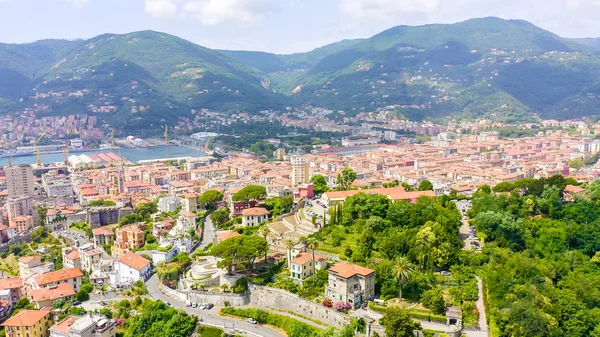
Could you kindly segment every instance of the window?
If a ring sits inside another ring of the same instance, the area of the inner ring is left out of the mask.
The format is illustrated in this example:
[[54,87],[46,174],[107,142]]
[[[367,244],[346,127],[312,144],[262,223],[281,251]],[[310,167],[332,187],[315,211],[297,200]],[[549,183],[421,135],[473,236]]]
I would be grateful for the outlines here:
[[340,295],[339,299],[341,302],[342,298],[342,295]]

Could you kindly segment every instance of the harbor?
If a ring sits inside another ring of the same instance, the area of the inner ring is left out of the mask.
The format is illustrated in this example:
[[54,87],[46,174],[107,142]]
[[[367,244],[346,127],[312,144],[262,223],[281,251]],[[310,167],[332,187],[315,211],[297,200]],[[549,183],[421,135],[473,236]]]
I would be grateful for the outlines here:
[[[128,147],[112,149],[102,149],[77,152],[76,155],[105,153],[112,152],[128,160],[133,163],[137,163],[143,161],[165,158],[188,157],[200,157],[205,156],[204,152],[188,147],[172,145],[161,145],[157,146],[141,147],[137,148],[133,147]],[[42,153],[40,156],[42,163],[47,164],[60,162],[64,162],[64,154],[61,152],[57,153]],[[12,164],[35,164],[37,159],[34,153],[29,155],[23,155],[12,157]],[[4,166],[8,165],[9,157],[0,158],[0,166]]]

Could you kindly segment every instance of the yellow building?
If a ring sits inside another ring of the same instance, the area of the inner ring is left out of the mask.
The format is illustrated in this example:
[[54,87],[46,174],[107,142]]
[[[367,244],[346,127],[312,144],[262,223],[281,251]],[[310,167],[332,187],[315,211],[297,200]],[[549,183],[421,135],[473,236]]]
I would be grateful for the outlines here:
[[45,337],[49,336],[49,329],[52,324],[51,317],[51,308],[47,307],[38,310],[23,310],[16,315],[10,318],[0,325],[5,328],[6,337],[10,337]]

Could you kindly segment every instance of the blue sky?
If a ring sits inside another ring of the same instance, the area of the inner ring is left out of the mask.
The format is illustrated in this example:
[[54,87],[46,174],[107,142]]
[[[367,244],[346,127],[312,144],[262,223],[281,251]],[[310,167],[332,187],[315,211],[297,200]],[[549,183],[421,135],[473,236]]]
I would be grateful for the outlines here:
[[302,52],[346,38],[369,37],[387,28],[402,24],[451,23],[475,17],[493,16],[526,20],[565,37],[600,37],[600,0],[0,0],[0,42],[11,43],[29,42],[46,38],[89,38],[104,33],[122,33],[150,29],[172,34],[211,48],[257,50],[281,53]]

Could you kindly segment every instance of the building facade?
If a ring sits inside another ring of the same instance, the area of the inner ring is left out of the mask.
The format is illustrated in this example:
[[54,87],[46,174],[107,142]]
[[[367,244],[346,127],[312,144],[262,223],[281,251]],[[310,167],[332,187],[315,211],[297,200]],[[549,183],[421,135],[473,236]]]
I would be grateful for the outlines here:
[[6,180],[7,188],[9,197],[30,196],[34,195],[34,179],[32,166],[28,164],[24,164],[22,165],[11,165],[5,168]]
[[305,157],[299,156],[294,156],[291,158],[292,172],[291,176],[292,180],[292,186],[296,186],[309,183],[310,178],[309,171],[309,167],[310,163]]
[[374,299],[375,293],[375,270],[363,267],[344,261],[340,261],[328,269],[329,275],[325,291],[327,297],[333,300],[351,304],[354,308],[358,308],[363,302]]

